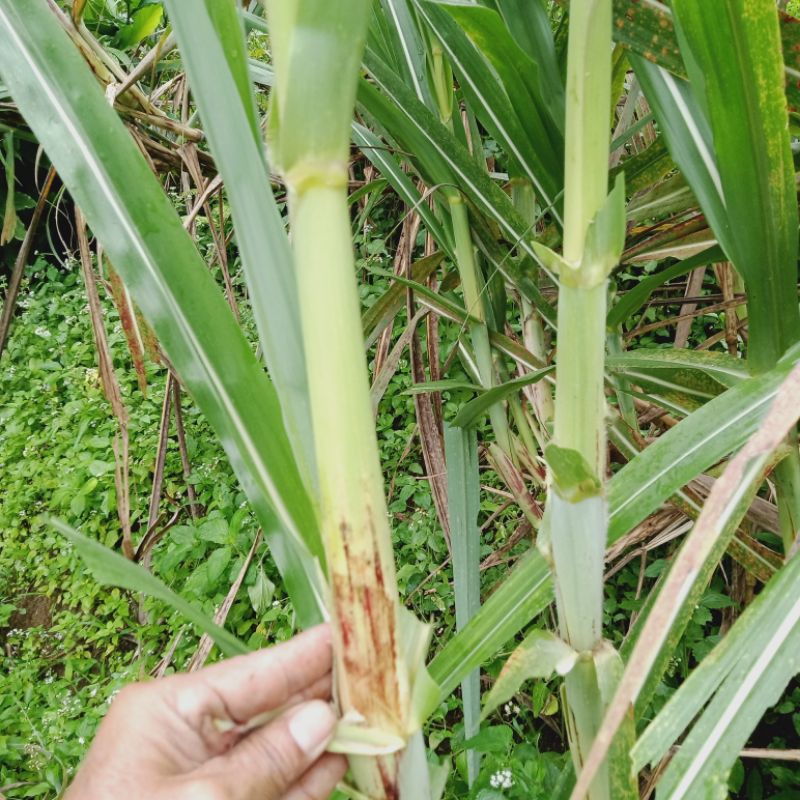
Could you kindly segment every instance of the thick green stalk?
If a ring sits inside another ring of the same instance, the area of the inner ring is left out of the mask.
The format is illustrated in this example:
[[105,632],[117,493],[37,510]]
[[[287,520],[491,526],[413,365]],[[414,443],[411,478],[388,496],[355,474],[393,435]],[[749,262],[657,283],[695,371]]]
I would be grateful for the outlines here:
[[608,110],[610,106],[611,50],[611,0],[585,0],[571,8],[569,27],[566,130],[565,139],[565,194],[563,254],[566,261],[577,265],[582,260],[586,235],[589,225],[605,201],[607,190],[607,166],[610,141]]
[[[320,528],[325,550],[334,636],[335,694],[341,712],[373,729],[406,742],[420,725],[412,700],[411,676],[423,669],[418,622],[405,616],[398,602],[392,542],[369,391],[347,196],[349,132],[371,0],[275,0],[269,4],[271,40],[277,80],[271,100],[272,161],[287,185],[318,478]],[[350,763],[359,790],[373,800],[399,799],[402,783],[408,784],[408,768],[402,777],[400,753],[377,757],[350,757]],[[421,766],[410,755],[405,764],[428,779],[423,753]],[[421,800],[426,792],[413,789]]]
[[[338,644],[335,649],[338,700],[341,710],[365,717],[368,725],[403,736],[409,701],[408,677],[402,666],[398,626],[395,568],[365,364],[346,193],[346,172],[342,170],[338,184],[309,182],[292,196],[292,224],[306,354],[320,491],[320,515]],[[383,797],[382,777],[368,760],[351,759],[362,789],[374,797]],[[384,766],[396,782],[396,763],[387,758]]]
[[[619,254],[616,250],[625,218],[620,205],[609,215],[607,200],[611,67],[611,0],[589,0],[571,5],[568,49],[564,229],[558,308],[557,373],[553,442],[561,451],[552,453],[549,507],[550,535],[555,577],[557,608],[561,635],[581,656],[565,681],[569,739],[576,769],[579,773],[603,716],[603,695],[597,659],[602,641],[603,568],[607,529],[607,510],[603,489],[606,453],[605,402],[603,382],[606,334],[607,274]],[[596,775],[588,795],[591,800],[610,800],[612,793],[606,766]],[[615,200],[622,203],[621,190]]]
[[584,288],[571,286],[562,281],[559,291],[558,311],[557,384],[555,399],[555,444],[579,452],[590,466],[595,476],[601,478],[605,470],[606,435],[605,430],[604,363],[605,356],[607,280],[603,279],[598,285]]

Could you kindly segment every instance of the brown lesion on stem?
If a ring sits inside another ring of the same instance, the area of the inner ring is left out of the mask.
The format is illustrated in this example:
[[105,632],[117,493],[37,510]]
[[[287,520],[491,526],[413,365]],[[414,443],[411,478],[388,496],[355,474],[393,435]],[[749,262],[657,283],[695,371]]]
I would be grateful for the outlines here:
[[338,639],[337,660],[340,671],[337,681],[339,699],[343,712],[354,711],[365,718],[366,724],[402,733],[404,729],[404,713],[400,683],[403,678],[398,672],[397,611],[395,598],[387,589],[385,576],[370,509],[367,516],[368,537],[359,540],[359,544],[369,542],[369,546],[354,547],[353,532],[349,522],[343,520],[337,525],[344,556],[339,567],[331,564],[331,578],[334,597],[336,635]]

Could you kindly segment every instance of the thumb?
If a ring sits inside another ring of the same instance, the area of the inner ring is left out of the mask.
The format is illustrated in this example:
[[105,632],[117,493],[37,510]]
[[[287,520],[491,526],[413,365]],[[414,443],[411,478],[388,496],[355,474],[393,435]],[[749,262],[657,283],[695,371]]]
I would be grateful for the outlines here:
[[230,797],[243,800],[254,798],[261,800],[278,800],[283,797],[287,789],[295,783],[323,753],[333,734],[337,719],[329,704],[320,700],[313,700],[292,709],[265,727],[255,730],[240,742],[225,756],[224,774],[228,775],[231,785]]

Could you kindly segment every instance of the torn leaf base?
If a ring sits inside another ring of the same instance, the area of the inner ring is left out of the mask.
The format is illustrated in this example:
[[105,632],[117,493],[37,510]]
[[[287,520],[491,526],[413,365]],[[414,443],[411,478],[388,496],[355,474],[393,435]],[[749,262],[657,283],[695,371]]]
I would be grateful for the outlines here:
[[532,678],[549,679],[555,672],[563,676],[570,671],[579,657],[579,653],[551,631],[537,629],[528,634],[522,644],[517,647],[506,662],[488,696],[480,718],[485,719],[490,713],[517,693],[524,682]]
[[569,261],[548,247],[538,242],[532,242],[532,246],[545,267],[556,273],[563,285],[588,289],[601,284],[609,275],[619,261],[624,248],[625,232],[625,196],[624,173],[620,173],[615,180],[614,187],[607,197],[605,202],[589,225],[587,231],[582,256],[579,262]]

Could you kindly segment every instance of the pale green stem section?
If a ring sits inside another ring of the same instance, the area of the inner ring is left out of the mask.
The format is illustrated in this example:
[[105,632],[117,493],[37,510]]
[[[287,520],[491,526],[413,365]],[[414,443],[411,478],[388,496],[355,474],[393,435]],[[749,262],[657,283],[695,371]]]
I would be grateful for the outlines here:
[[[450,209],[455,248],[455,254],[467,312],[480,320],[480,324],[470,324],[469,329],[481,384],[486,388],[490,388],[496,384],[494,367],[483,307],[482,293],[483,283],[476,260],[470,230],[468,213],[462,197],[457,191],[448,190],[446,194]],[[431,37],[430,45],[432,60],[431,76],[441,121],[453,132],[453,84],[452,71],[444,57],[441,46],[435,37]],[[507,418],[502,404],[495,404],[488,412],[498,445],[509,455],[513,455]]]
[[569,27],[565,153],[565,201],[563,255],[568,262],[577,264],[582,258],[587,228],[605,201],[608,185],[607,168],[610,142],[609,121],[611,70],[611,0],[584,0],[571,6]]
[[[601,486],[604,478],[606,453],[604,374],[606,331],[607,280],[593,276],[593,264],[584,263],[586,234],[590,224],[606,201],[608,185],[609,115],[611,84],[611,0],[589,0],[571,5],[568,58],[563,259],[577,269],[561,275],[558,306],[557,383],[555,402],[554,444],[581,454]],[[586,758],[602,718],[603,708],[593,653],[602,640],[603,558],[607,534],[607,519],[603,494],[573,500],[560,496],[558,486],[551,487],[549,509],[559,625],[563,638],[583,655],[565,681],[571,751],[577,772]],[[610,800],[608,771],[605,766],[592,783],[589,800]]]
[[604,370],[606,327],[606,280],[598,285],[590,288],[574,287],[562,284],[559,290],[557,360],[557,385],[555,405],[555,443],[561,447],[579,451],[599,479],[604,475],[606,444],[605,421]]
[[[454,235],[455,248],[464,299],[467,312],[480,321],[469,326],[472,343],[481,383],[487,389],[495,385],[495,375],[488,331],[486,326],[482,295],[482,283],[471,237],[467,209],[461,196],[455,193],[449,193],[448,198]],[[506,453],[511,454],[511,446],[507,420],[502,403],[497,403],[488,410],[497,443]]]
[[[568,704],[568,712],[572,717],[571,731],[573,735],[571,739],[573,750],[579,750],[579,763],[583,763],[588,756],[590,747],[599,729],[604,713],[604,708],[598,685],[597,671],[593,659],[578,660],[572,671],[566,676],[565,685]],[[603,763],[592,783],[589,797],[593,800],[615,800],[611,797],[607,762]]]
[[[521,297],[523,316],[523,338],[526,348],[545,363],[547,359],[544,330],[541,318],[527,298]],[[554,413],[554,406],[552,392],[550,385],[547,381],[540,381],[530,387],[532,393],[535,412],[540,425],[545,430],[552,424]]]
[[[288,189],[319,489],[319,520],[326,556],[334,637],[334,691],[340,709],[363,722],[365,733],[371,728],[405,742],[419,724],[412,703],[406,647],[420,641],[418,630],[398,603],[391,535],[370,398],[346,192],[349,138],[357,81],[370,12],[370,0],[272,0],[269,5],[271,43],[277,80],[272,93],[269,131],[273,164],[282,174]],[[354,757],[349,760],[358,789],[374,800],[397,800],[401,781],[399,753],[375,758]],[[427,777],[423,755],[422,766],[412,762],[410,769]]]
[[527,451],[530,460],[534,459],[538,451],[537,443],[532,430],[532,420],[526,415],[521,402],[518,397],[513,396],[509,398],[509,408],[517,428],[522,445]]
[[[320,518],[332,595],[337,643],[335,650],[337,700],[343,712],[353,711],[364,717],[369,725],[404,736],[409,705],[408,677],[400,651],[395,567],[366,370],[347,203],[343,171],[341,185],[307,184],[292,196],[292,219],[296,262],[320,490]],[[350,758],[359,787],[374,797],[385,797],[381,773],[373,759]],[[396,781],[397,761],[387,756],[384,770]]]

